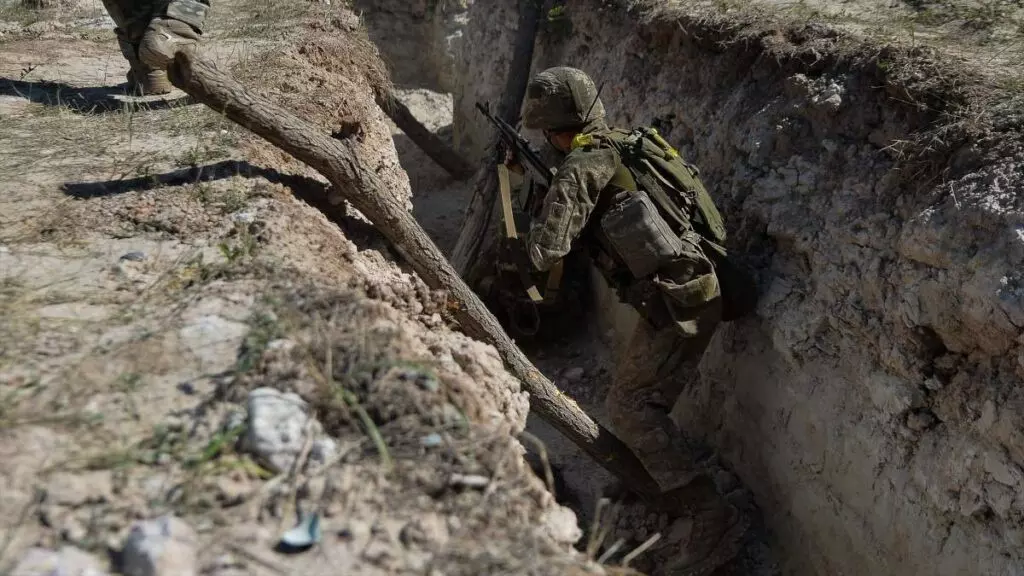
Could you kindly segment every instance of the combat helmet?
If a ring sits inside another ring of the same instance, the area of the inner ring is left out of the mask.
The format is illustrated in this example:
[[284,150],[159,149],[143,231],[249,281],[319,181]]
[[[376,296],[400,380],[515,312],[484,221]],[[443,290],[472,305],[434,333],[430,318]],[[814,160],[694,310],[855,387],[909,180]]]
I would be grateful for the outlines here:
[[536,74],[527,85],[523,116],[524,128],[556,131],[575,129],[595,120],[604,118],[605,110],[592,79],[584,71],[570,67],[553,67]]

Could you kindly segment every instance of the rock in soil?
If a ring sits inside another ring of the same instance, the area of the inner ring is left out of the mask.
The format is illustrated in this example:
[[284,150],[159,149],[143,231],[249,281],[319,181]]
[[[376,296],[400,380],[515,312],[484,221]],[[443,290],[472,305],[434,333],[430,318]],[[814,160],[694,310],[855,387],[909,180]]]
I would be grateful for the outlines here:
[[[309,423],[308,406],[304,400],[294,393],[283,393],[275,389],[263,387],[253,390],[248,396],[248,426],[245,444],[247,450],[263,462],[271,470],[278,473],[290,470],[303,448],[305,441],[305,431],[308,425],[314,435],[320,436],[322,428],[316,420]],[[312,444],[310,456],[312,460],[322,463],[329,459],[336,449],[334,441],[329,438],[319,438]]]
[[192,528],[181,519],[171,516],[164,516],[157,519],[136,523],[132,528],[125,542],[122,552],[122,571],[127,576],[193,576],[197,574],[196,563],[197,537]]

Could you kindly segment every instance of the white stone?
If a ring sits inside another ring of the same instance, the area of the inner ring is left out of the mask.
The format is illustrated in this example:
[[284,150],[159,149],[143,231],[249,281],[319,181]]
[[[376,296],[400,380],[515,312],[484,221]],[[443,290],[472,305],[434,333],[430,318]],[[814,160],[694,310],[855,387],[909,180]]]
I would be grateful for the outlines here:
[[575,544],[582,536],[582,531],[579,527],[576,515],[571,509],[561,506],[557,506],[551,508],[545,512],[542,518],[542,522],[545,529],[548,534],[554,541],[564,544]]
[[163,516],[155,519],[134,524],[126,539],[122,552],[122,568],[125,576],[194,576],[198,573],[196,566],[197,537],[192,528],[181,519],[171,516]]
[[[248,398],[248,423],[245,442],[246,449],[275,472],[284,472],[291,468],[302,449],[305,440],[304,433],[309,419],[306,402],[294,393],[283,393],[275,389],[263,387],[251,391]],[[314,425],[315,433],[319,425]]]

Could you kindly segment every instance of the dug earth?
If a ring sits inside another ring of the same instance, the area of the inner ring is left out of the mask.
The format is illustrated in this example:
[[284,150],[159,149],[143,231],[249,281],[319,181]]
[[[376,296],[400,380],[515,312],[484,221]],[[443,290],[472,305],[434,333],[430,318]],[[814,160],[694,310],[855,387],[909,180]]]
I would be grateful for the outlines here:
[[[551,15],[537,43],[533,69],[565,64],[589,71],[600,85],[612,125],[654,125],[698,165],[727,217],[734,248],[759,270],[761,300],[756,317],[731,324],[719,333],[692,385],[676,405],[674,419],[710,442],[753,491],[792,574],[1024,574],[1024,276],[1024,179],[1019,96],[1001,91],[971,63],[934,51],[878,43],[842,28],[754,13],[716,13],[695,2],[609,2],[580,0]],[[519,16],[511,3],[478,0],[471,7],[457,66],[454,130],[466,154],[477,154],[489,133],[472,104],[499,97]],[[636,319],[605,290],[598,314],[621,342]],[[973,118],[968,110],[989,108]]]

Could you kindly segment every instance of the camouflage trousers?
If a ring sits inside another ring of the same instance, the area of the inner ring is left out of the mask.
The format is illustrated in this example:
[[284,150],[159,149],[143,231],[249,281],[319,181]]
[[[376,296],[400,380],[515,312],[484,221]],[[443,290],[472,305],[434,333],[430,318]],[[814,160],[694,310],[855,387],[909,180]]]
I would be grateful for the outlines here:
[[686,336],[671,327],[658,329],[645,320],[640,320],[617,364],[606,400],[606,407],[614,431],[630,448],[665,492],[688,484],[701,473],[699,465],[700,451],[684,432],[676,427],[670,416],[673,405],[686,386],[698,378],[697,366],[721,319],[721,299],[717,298],[702,307],[693,331]]
[[129,44],[138,44],[151,20],[157,17],[167,17],[186,22],[198,30],[202,31],[211,0],[103,0],[104,6],[114,22],[119,39]]

